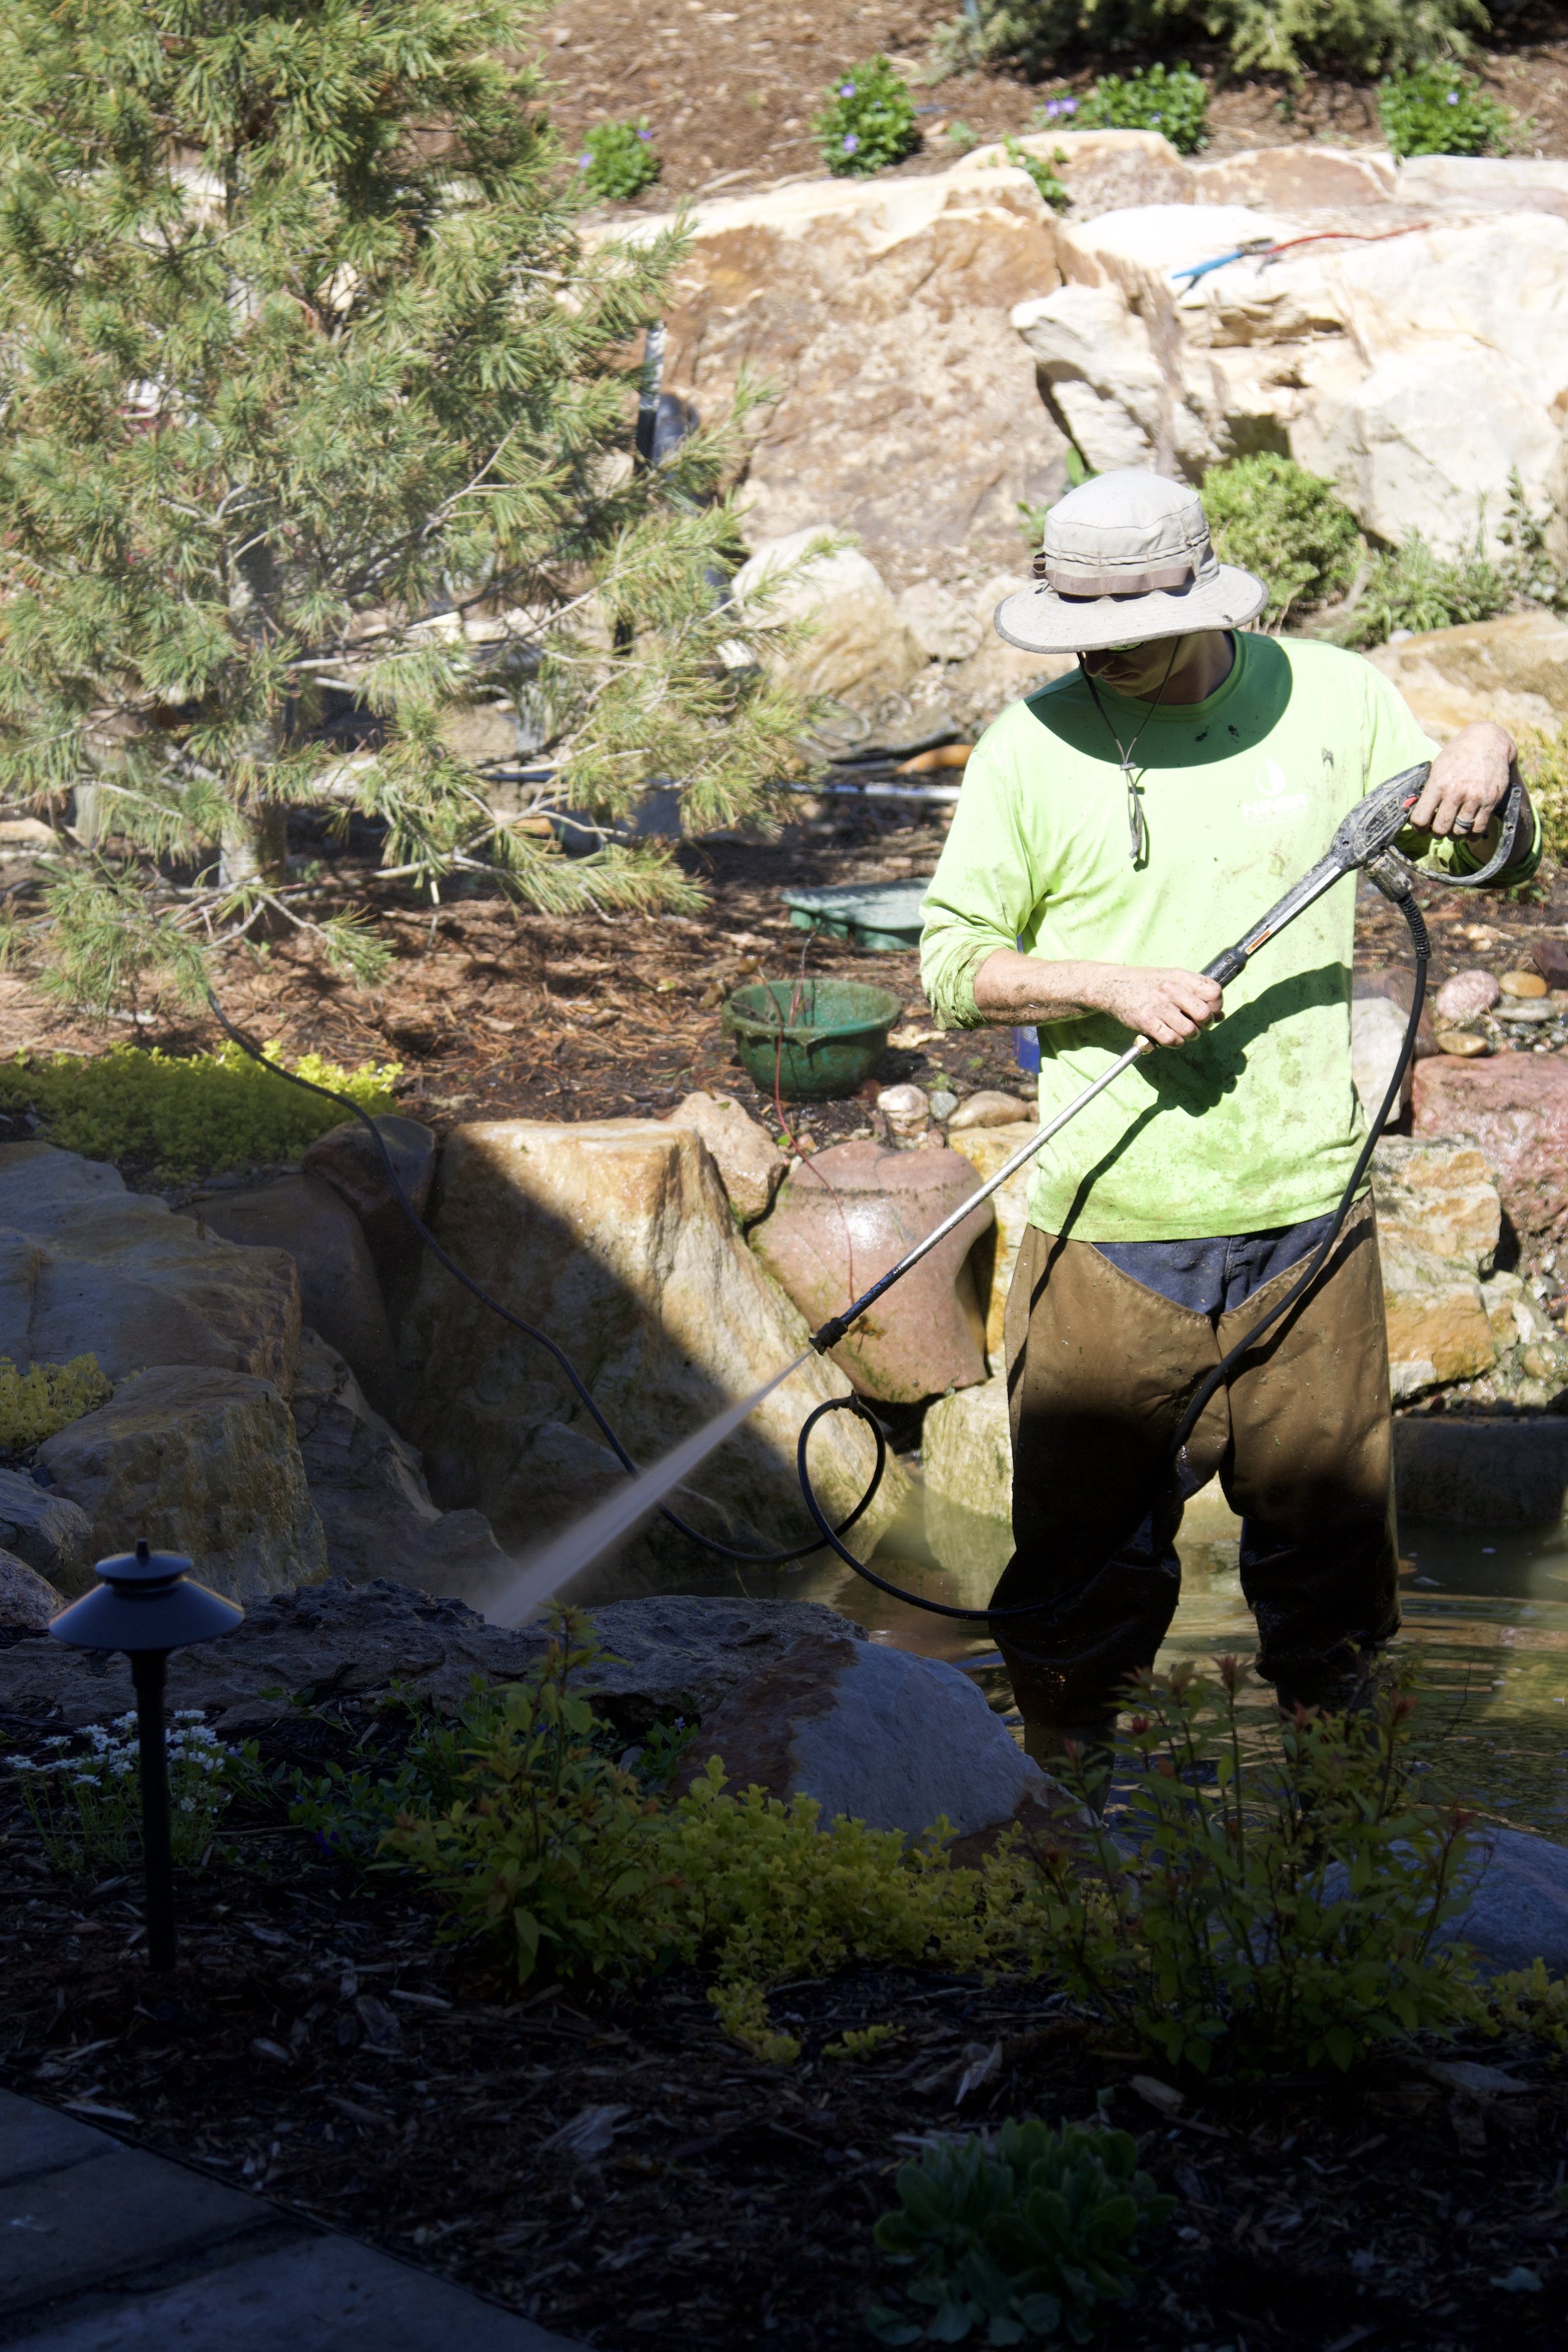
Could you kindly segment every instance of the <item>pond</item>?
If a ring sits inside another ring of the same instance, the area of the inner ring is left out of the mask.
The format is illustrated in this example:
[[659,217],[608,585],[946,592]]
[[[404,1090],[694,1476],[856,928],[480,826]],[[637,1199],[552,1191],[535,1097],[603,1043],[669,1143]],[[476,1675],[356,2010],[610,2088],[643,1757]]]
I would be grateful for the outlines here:
[[[1421,1659],[1423,1682],[1414,1743],[1426,1793],[1471,1804],[1483,1818],[1568,1838],[1568,1528],[1487,1528],[1411,1519],[1401,1523],[1402,1654]],[[867,1627],[872,1639],[954,1663],[974,1675],[994,1707],[1016,1727],[1005,1669],[985,1628],[933,1616],[879,1592],[835,1559],[819,1555],[795,1570],[694,1572],[679,1590],[823,1601]],[[870,1562],[881,1575],[930,1601],[983,1607],[1012,1549],[1007,1526],[925,1493],[915,1472],[909,1500],[881,1539]],[[1237,1576],[1237,1524],[1213,1484],[1190,1504],[1179,1540],[1184,1595],[1159,1663],[1205,1662],[1228,1651],[1249,1658],[1255,1636]],[[576,1580],[570,1597],[585,1607],[648,1591],[647,1579],[602,1567]],[[1248,1674],[1247,1703],[1260,1727],[1268,1718],[1269,1690]]]

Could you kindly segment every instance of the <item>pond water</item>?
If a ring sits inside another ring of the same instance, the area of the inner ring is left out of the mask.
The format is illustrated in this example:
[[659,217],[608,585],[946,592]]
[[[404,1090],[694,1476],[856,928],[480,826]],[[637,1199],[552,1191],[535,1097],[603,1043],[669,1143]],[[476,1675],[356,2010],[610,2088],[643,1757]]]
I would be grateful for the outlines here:
[[[1414,1741],[1426,1794],[1466,1801],[1486,1818],[1568,1840],[1568,1528],[1484,1528],[1407,1519],[1401,1527],[1402,1653],[1420,1658],[1424,1678]],[[721,1564],[658,1588],[822,1601],[865,1625],[873,1639],[957,1664],[974,1675],[994,1707],[1016,1727],[1005,1670],[984,1627],[933,1616],[879,1592],[830,1556],[818,1555],[793,1570],[733,1571]],[[983,1607],[1012,1549],[1008,1527],[926,1495],[915,1472],[910,1499],[872,1555],[878,1572],[927,1600]],[[1237,1524],[1213,1486],[1190,1505],[1178,1543],[1183,1567],[1183,1598],[1159,1663],[1205,1662],[1228,1651],[1250,1657],[1255,1636],[1237,1574]],[[570,1588],[573,1601],[587,1607],[653,1590],[647,1577],[610,1566],[589,1570]],[[1247,1702],[1263,1722],[1271,1694],[1249,1674]]]

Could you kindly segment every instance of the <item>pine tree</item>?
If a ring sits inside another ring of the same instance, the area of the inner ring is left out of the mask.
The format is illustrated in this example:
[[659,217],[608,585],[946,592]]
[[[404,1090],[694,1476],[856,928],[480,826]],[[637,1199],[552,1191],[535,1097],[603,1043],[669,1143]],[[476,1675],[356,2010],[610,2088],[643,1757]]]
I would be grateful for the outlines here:
[[[526,808],[498,815],[483,773],[452,749],[452,714],[479,691],[512,700],[566,804],[613,819],[657,776],[677,780],[689,828],[731,823],[765,805],[800,715],[746,657],[755,642],[711,585],[737,538],[721,488],[740,452],[739,412],[695,433],[658,467],[631,463],[637,363],[679,240],[585,243],[574,223],[582,197],[520,51],[531,0],[9,0],[0,17],[0,791],[37,804],[96,785],[102,845],[59,874],[48,896],[52,984],[79,1002],[112,1005],[149,970],[192,986],[208,945],[250,925],[305,925],[334,961],[369,977],[382,955],[367,909],[322,916],[286,867],[288,807],[310,805],[385,820],[384,875],[438,895],[444,878],[482,869],[536,907],[690,905],[696,894],[668,854],[645,845],[568,862]],[[362,713],[374,733],[355,751],[323,737],[328,709]]]

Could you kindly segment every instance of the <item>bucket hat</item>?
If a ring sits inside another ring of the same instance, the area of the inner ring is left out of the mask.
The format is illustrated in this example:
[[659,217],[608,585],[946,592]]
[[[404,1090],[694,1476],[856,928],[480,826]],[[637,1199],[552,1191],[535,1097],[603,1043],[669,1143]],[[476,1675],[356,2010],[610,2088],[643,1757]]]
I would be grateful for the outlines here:
[[1191,487],[1149,472],[1124,468],[1099,476],[1069,492],[1046,514],[1042,551],[1034,561],[1035,582],[1001,600],[993,623],[1005,642],[1030,652],[1080,652],[1242,625],[1257,616],[1268,600],[1268,589],[1255,575],[1215,559],[1200,497]]

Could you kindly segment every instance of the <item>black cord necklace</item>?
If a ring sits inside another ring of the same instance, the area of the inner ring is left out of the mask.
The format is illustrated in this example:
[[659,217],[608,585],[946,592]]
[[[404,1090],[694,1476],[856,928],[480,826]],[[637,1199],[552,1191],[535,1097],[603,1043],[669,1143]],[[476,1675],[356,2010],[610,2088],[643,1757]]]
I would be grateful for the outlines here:
[[1087,669],[1081,651],[1077,657],[1093,702],[1117,748],[1126,785],[1131,861],[1135,868],[1148,855],[1148,835],[1131,758],[1143,731],[1158,709],[1171,677],[1181,637],[1173,637],[1167,667],[1157,693],[1130,742],[1124,747],[1101,699],[1092,674]]

